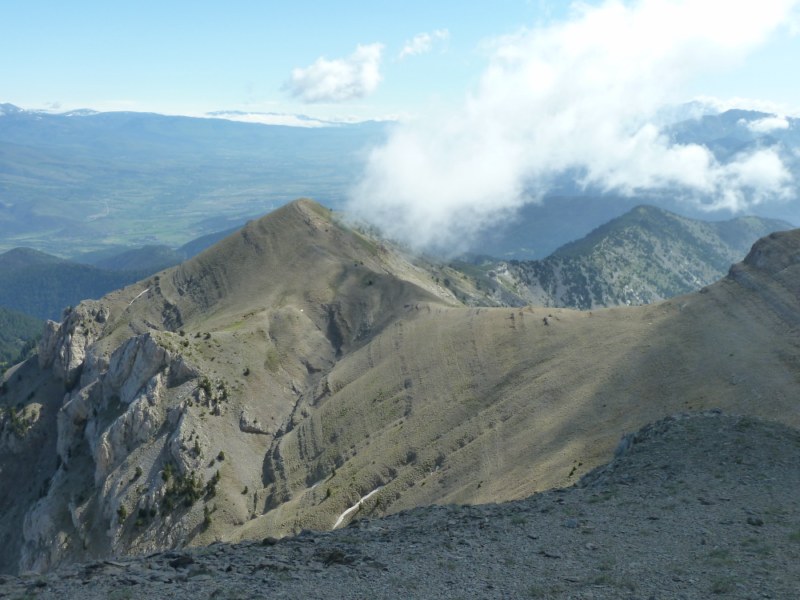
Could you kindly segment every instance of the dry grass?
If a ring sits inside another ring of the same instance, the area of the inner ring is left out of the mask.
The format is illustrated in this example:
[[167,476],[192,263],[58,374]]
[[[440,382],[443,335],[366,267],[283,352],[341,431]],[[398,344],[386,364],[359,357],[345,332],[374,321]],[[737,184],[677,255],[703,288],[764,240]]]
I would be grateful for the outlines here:
[[[798,280],[796,264],[774,276],[754,267],[741,267],[739,282],[727,279],[700,292],[651,306],[582,312],[556,309],[479,309],[460,306],[431,276],[378,244],[366,251],[364,239],[334,223],[307,200],[278,210],[180,267],[103,299],[110,312],[96,351],[108,354],[128,336],[166,326],[164,314],[178,314],[184,335],[159,333],[159,342],[214,381],[223,381],[231,393],[218,416],[192,406],[184,426],[201,431],[210,456],[226,453],[214,505],[219,508],[208,528],[192,530],[188,525],[203,520],[199,506],[185,518],[194,543],[289,533],[304,528],[330,529],[339,514],[380,485],[385,487],[361,506],[361,514],[380,514],[427,503],[503,501],[574,482],[581,474],[610,459],[621,435],[674,412],[711,408],[774,419],[800,427],[795,405],[800,371],[800,350],[787,319],[799,313],[790,282]],[[117,476],[128,481],[136,464],[156,465],[164,437],[143,442]],[[247,434],[238,429],[242,410],[266,426],[268,435]],[[185,388],[168,389],[168,402],[178,404]]]

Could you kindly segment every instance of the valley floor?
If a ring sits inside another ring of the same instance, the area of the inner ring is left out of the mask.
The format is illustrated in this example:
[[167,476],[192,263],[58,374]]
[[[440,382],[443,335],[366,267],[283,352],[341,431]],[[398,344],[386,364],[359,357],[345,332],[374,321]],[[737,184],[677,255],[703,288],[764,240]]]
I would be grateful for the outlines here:
[[206,547],[72,566],[45,575],[0,576],[0,598],[361,598],[569,598],[578,599],[657,598],[752,598],[797,599],[800,590],[800,431],[780,425],[712,412],[668,418],[623,438],[614,461],[587,474],[576,487],[545,492],[520,501],[480,506],[438,506],[416,509],[376,520],[357,520],[344,529],[326,533],[304,532],[296,537],[230,545],[219,543]]

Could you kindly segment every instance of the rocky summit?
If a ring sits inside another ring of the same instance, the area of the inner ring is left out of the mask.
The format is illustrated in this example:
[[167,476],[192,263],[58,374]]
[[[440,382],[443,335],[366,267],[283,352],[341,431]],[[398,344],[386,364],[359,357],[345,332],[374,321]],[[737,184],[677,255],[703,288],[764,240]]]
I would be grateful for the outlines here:
[[[294,553],[305,570],[332,573],[344,560],[379,577],[393,552],[422,559],[419,552],[389,543],[383,553],[368,548],[315,556],[310,540],[341,540],[353,518],[388,516],[430,505],[490,505],[458,510],[491,516],[497,502],[545,503],[536,493],[569,486],[611,458],[622,436],[671,414],[712,409],[798,428],[797,395],[800,365],[798,282],[800,278],[800,230],[764,237],[726,277],[702,290],[653,305],[586,311],[536,307],[488,308],[467,306],[432,273],[388,244],[350,228],[316,203],[302,199],[256,221],[190,260],[95,301],[84,302],[48,324],[36,356],[6,371],[0,389],[0,573],[40,572],[48,588],[52,571],[93,560],[94,570],[126,572],[129,557],[179,553],[150,562],[163,577],[189,576],[190,562],[176,570],[168,561],[197,560],[230,544],[275,539],[274,548]],[[508,547],[515,563],[490,563],[486,554],[470,556],[456,538],[426,568],[458,572],[461,556],[475,575],[480,560],[517,582],[528,549],[567,556],[541,545]],[[662,506],[647,500],[648,514],[633,528],[620,516],[635,509],[622,502],[613,522],[626,533],[620,544],[657,526],[665,545],[676,540]],[[587,534],[578,513],[559,515],[559,535]],[[465,592],[515,595],[517,591],[492,581]],[[615,558],[631,575],[648,563],[624,554]],[[613,579],[616,596],[626,593],[622,576]],[[537,533],[526,529],[520,543],[535,543]],[[700,492],[717,509],[732,506]],[[789,475],[782,480],[794,496],[798,488]],[[552,581],[586,576],[576,569]],[[425,515],[447,515],[452,509],[431,509]],[[686,575],[687,595],[699,578]],[[428,575],[420,569],[413,584],[421,585]],[[276,581],[294,574],[277,567]]]
[[50,598],[362,598],[551,598],[591,599],[652,598],[663,599],[752,598],[795,599],[800,587],[800,431],[746,417],[723,416],[713,411],[701,414],[672,416],[621,438],[615,460],[588,473],[575,485],[503,504],[434,506],[406,511],[380,519],[354,519],[347,528],[327,533],[306,531],[288,539],[271,538],[237,544],[216,543],[204,548],[183,548],[139,557],[108,559],[70,566],[47,574],[0,578],[0,596]]

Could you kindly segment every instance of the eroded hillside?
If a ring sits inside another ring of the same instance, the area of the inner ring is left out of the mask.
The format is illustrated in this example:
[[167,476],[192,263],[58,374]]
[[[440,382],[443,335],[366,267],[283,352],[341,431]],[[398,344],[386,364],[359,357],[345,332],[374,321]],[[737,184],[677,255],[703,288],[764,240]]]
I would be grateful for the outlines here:
[[338,224],[324,207],[300,200],[248,226],[187,263],[94,302],[83,303],[45,333],[37,358],[12,369],[4,377],[4,420],[0,436],[2,571],[41,569],[82,558],[148,552],[180,545],[288,534],[306,528],[329,529],[350,519],[359,500],[369,495],[358,510],[378,515],[428,503],[506,501],[569,482],[608,459],[621,434],[675,411],[713,407],[800,424],[796,403],[800,358],[797,336],[800,231],[769,236],[728,277],[698,293],[651,306],[582,312],[561,309],[465,307],[430,274],[387,247]]

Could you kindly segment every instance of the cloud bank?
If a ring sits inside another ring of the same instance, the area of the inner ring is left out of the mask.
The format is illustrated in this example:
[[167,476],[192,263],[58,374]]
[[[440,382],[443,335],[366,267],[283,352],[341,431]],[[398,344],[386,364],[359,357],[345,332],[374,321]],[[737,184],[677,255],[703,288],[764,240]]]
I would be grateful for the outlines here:
[[768,133],[775,130],[788,129],[790,125],[788,120],[782,116],[770,116],[754,121],[749,121],[746,125],[750,130],[756,133]]
[[449,39],[449,31],[445,28],[428,33],[421,33],[406,42],[398,55],[398,59],[402,60],[410,56],[425,54],[429,52],[433,49],[435,43],[445,41]]
[[740,210],[770,198],[787,196],[793,181],[776,150],[759,149],[723,164],[703,145],[672,143],[656,124],[658,112],[664,105],[684,100],[679,93],[691,80],[719,69],[733,67],[778,28],[785,25],[797,0],[767,0],[757,3],[731,3],[718,0],[643,0],[631,3],[609,0],[596,7],[576,5],[568,22],[523,31],[492,41],[490,61],[478,86],[458,109],[397,126],[385,144],[371,151],[361,180],[352,192],[349,209],[381,227],[387,234],[418,246],[458,247],[460,240],[501,219],[521,205],[541,198],[558,174],[579,173],[579,184],[627,194],[650,189],[678,187],[710,209]]
[[358,45],[354,53],[345,58],[331,60],[321,57],[308,67],[293,69],[290,80],[284,85],[291,95],[308,103],[341,102],[363,97],[375,91],[381,80],[380,65],[383,49],[383,45],[379,43],[364,45]]

